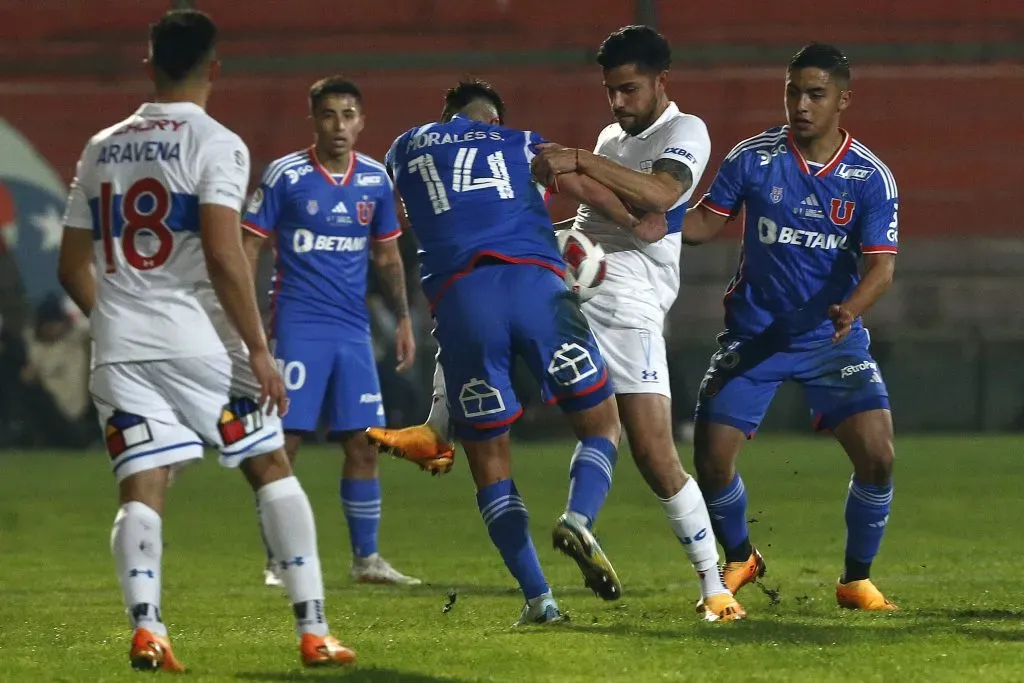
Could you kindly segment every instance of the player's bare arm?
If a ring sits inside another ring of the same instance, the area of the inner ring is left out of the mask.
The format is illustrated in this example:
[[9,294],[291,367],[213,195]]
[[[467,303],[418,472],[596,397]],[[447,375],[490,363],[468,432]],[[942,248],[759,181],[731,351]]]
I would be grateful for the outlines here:
[[265,238],[249,230],[243,230],[243,247],[249,267],[253,277],[257,276],[259,255],[265,243]]
[[702,203],[688,209],[685,216],[682,231],[682,243],[693,246],[702,244],[712,239],[725,225],[730,217],[714,212]]
[[872,307],[890,287],[894,277],[896,255],[889,253],[864,254],[863,261],[864,273],[860,282],[845,302],[830,307],[829,316],[835,328],[835,332],[832,338],[837,343],[849,333],[855,320]]
[[664,237],[667,232],[667,223],[662,213],[647,213],[642,220],[633,215],[615,193],[594,179],[579,173],[571,173],[558,176],[556,182],[559,193],[564,194],[581,203],[589,206],[602,215],[640,239],[649,243],[657,241]]
[[92,265],[93,255],[93,239],[91,230],[64,228],[59,257],[58,276],[61,285],[82,312],[88,316],[92,311],[95,300],[96,283]]
[[612,191],[628,205],[646,212],[666,213],[692,185],[692,176],[685,164],[669,159],[660,159],[653,165],[651,174],[635,171],[587,150],[551,147],[540,145],[534,164],[535,175],[540,182],[548,182],[556,176],[575,171],[589,176]]
[[415,344],[409,312],[404,264],[399,248],[397,239],[373,242],[372,249],[372,256],[383,294],[388,305],[397,318],[396,345],[397,369],[402,372],[411,366],[415,358]]
[[210,279],[219,301],[250,352],[250,362],[261,387],[260,403],[282,415],[287,411],[287,396],[284,383],[270,354],[258,307],[252,271],[243,246],[239,212],[228,207],[214,204],[201,204],[200,210],[201,241]]

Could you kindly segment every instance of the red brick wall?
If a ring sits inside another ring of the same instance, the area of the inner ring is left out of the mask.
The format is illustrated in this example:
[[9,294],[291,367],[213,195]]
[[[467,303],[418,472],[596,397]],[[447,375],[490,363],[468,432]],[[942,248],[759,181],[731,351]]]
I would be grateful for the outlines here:
[[[1021,234],[1016,202],[1024,183],[1024,169],[1017,150],[1024,148],[1024,130],[1018,122],[1024,107],[1024,67],[948,67],[894,68],[870,67],[856,72],[854,102],[843,124],[890,165],[900,187],[903,235]],[[130,85],[0,86],[4,117],[21,130],[66,179],[70,177],[82,146],[89,135],[131,112],[147,95],[145,83]],[[598,70],[575,71],[523,70],[484,74],[500,88],[509,105],[511,125],[536,130],[553,140],[572,146],[591,146],[609,117]],[[673,74],[670,93],[683,109],[704,117],[711,130],[714,168],[733,144],[783,120],[781,69],[683,71]],[[212,96],[210,112],[241,134],[252,150],[254,173],[273,158],[310,143],[304,91],[317,74],[306,77],[225,80]],[[359,147],[371,155],[382,156],[391,140],[407,128],[438,116],[442,92],[457,76],[408,73],[358,78],[366,94],[367,126]]]

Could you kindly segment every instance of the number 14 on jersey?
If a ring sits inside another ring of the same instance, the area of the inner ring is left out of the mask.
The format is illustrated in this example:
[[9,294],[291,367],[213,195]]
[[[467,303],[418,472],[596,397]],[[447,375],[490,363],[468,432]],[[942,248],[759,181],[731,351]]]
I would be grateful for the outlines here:
[[[498,150],[486,157],[490,172],[490,176],[473,177],[473,167],[478,151],[474,146],[459,149],[455,161],[451,190],[456,193],[468,192],[492,188],[496,190],[501,200],[511,199],[515,197],[503,152]],[[425,185],[435,214],[441,214],[451,209],[449,198],[445,183],[441,178],[433,156],[428,153],[408,161],[409,172],[418,172]]]

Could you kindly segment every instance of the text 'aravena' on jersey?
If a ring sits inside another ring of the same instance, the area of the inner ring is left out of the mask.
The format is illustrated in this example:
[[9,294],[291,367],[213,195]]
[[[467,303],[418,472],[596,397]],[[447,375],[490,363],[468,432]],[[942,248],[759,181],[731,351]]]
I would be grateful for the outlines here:
[[[180,143],[171,141],[150,141],[111,143],[102,147],[96,161],[96,165],[144,161],[148,162],[180,160]],[[151,131],[176,132],[188,122],[168,119],[157,119],[130,123],[111,134],[111,138],[128,134],[153,132]]]

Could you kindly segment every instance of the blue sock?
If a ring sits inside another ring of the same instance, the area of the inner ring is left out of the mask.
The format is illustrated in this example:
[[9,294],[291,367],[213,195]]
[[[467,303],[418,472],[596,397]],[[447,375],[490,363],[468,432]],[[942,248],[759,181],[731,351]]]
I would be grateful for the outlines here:
[[592,527],[605,501],[611,485],[614,468],[617,461],[617,448],[611,441],[602,437],[588,437],[578,443],[573,455],[570,466],[570,488],[567,510],[585,516]]
[[741,562],[747,560],[752,552],[747,524],[747,500],[745,487],[740,476],[737,472],[733,479],[727,487],[706,497],[706,503],[711,519],[712,528],[724,551],[726,562]]
[[477,491],[477,503],[491,539],[499,551],[507,567],[519,584],[527,601],[550,591],[548,586],[528,530],[528,515],[527,510],[512,480],[504,479]]
[[362,480],[342,478],[340,492],[342,506],[348,524],[353,556],[359,558],[367,557],[378,551],[378,531],[381,513],[381,499],[379,479]]
[[845,509],[845,517],[847,528],[846,555],[846,564],[843,581],[847,582],[869,578],[871,564],[879,550],[889,516],[893,494],[893,485],[879,486],[861,483],[851,477]]

